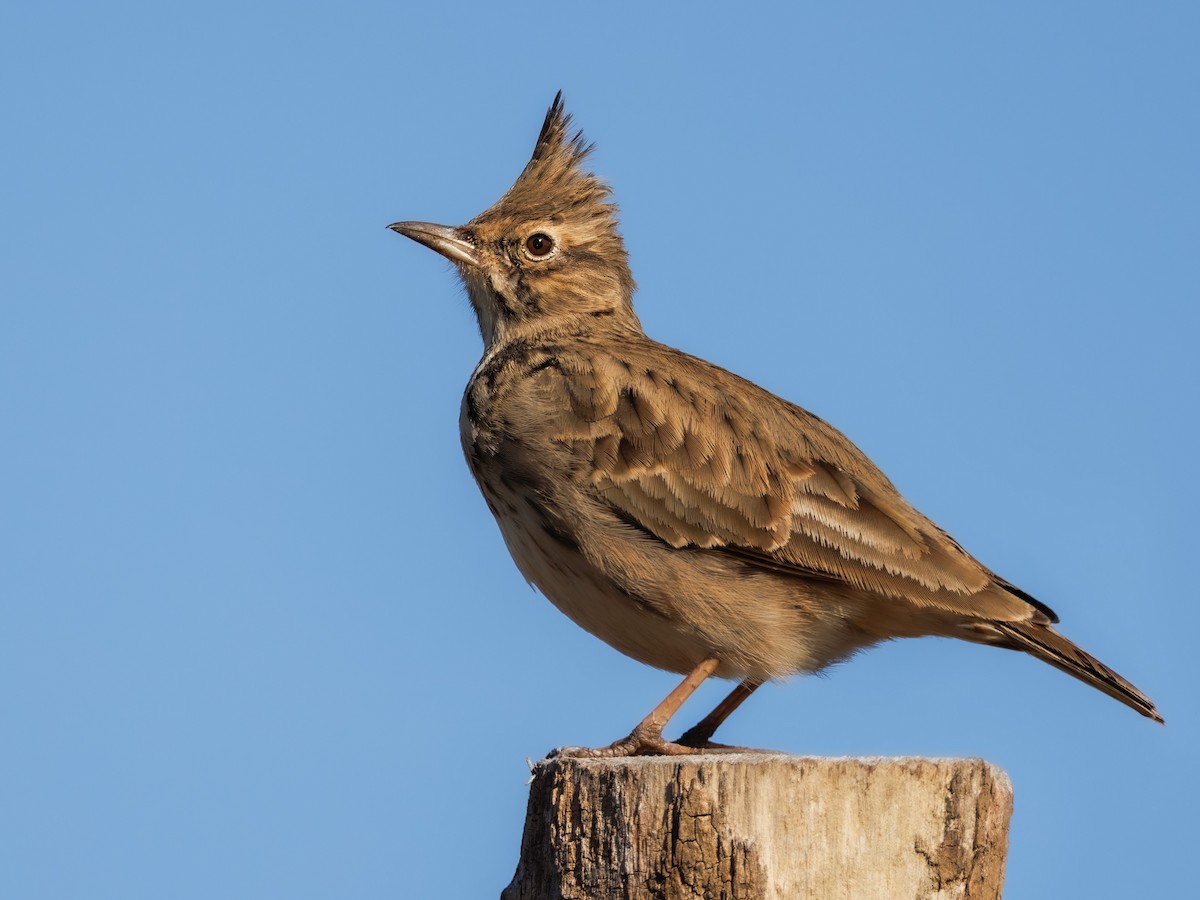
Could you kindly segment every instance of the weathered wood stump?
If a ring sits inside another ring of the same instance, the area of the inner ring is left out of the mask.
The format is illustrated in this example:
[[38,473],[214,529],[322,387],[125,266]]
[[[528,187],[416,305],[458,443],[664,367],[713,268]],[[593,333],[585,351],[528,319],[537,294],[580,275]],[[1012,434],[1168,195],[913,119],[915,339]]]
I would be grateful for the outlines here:
[[518,868],[501,900],[692,900],[893,900],[899,898],[992,900],[1001,897],[1012,801],[1011,783],[1001,770],[980,759],[871,758],[851,759],[801,757],[764,753],[603,760],[553,759],[535,766]]

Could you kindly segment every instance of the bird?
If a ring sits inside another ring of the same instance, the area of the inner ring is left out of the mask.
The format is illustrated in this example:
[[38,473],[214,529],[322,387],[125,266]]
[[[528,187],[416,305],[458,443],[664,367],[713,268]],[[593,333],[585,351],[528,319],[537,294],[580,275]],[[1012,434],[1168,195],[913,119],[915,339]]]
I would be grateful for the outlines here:
[[[600,748],[568,748],[563,754],[596,758],[694,753],[730,749],[711,741],[718,726],[762,684],[822,670],[870,646],[899,637],[941,636],[1025,652],[1087,683],[1155,721],[1164,722],[1152,701],[1136,687],[1058,632],[1053,609],[985,567],[910,503],[851,440],[822,419],[730,371],[648,338],[631,303],[635,287],[611,189],[587,164],[593,147],[573,125],[559,91],[546,114],[530,160],[512,185],[493,206],[459,227],[407,220],[387,226],[452,261],[476,316],[485,350],[462,395],[460,430],[466,460],[520,573],[575,623],[624,654],[650,666],[687,676],[627,736]],[[683,702],[709,677],[736,680],[738,686],[707,716],[673,742],[662,733]]]

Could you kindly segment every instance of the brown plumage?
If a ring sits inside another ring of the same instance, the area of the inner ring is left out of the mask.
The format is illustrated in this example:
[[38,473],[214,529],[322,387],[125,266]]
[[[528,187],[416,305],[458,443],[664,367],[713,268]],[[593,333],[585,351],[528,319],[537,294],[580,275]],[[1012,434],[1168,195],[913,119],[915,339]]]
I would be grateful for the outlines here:
[[520,570],[581,627],[646,664],[692,675],[628,737],[590,754],[691,752],[661,738],[661,727],[695,685],[711,674],[742,679],[742,686],[685,739],[689,746],[707,746],[714,727],[764,680],[818,670],[869,645],[894,637],[943,635],[1027,652],[1106,692],[1144,715],[1162,721],[1149,698],[1056,632],[1053,611],[986,568],[907,502],[873,463],[833,426],[730,372],[645,337],[632,306],[633,282],[608,187],[582,166],[589,151],[556,96],[526,169],[499,202],[464,226],[453,228],[411,221],[390,226],[455,261],[479,320],[486,351],[464,394],[461,422],[466,457]]

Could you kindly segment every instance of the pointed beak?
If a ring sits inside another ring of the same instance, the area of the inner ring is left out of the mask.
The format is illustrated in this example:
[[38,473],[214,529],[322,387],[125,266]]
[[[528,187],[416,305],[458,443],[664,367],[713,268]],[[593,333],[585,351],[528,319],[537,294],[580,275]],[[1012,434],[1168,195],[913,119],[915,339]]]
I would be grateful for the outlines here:
[[408,237],[455,262],[471,266],[479,266],[479,260],[474,245],[463,237],[457,228],[422,222],[397,222],[388,226],[391,230]]

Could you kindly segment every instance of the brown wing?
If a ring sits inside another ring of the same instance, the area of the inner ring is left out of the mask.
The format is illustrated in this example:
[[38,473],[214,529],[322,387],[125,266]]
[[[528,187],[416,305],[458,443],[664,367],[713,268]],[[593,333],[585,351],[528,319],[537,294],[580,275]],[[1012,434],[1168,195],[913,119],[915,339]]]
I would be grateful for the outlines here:
[[[675,548],[690,546],[731,553],[762,567],[791,574],[834,579],[876,594],[980,618],[1019,621],[1031,618],[1031,604],[1052,617],[1050,611],[998,579],[903,499],[883,474],[845,436],[815,416],[718,367],[657,344],[639,341],[621,349],[619,358],[601,349],[557,358],[574,414],[561,420],[555,440],[572,446],[595,490],[625,517]],[[669,376],[662,356],[670,354]]]

